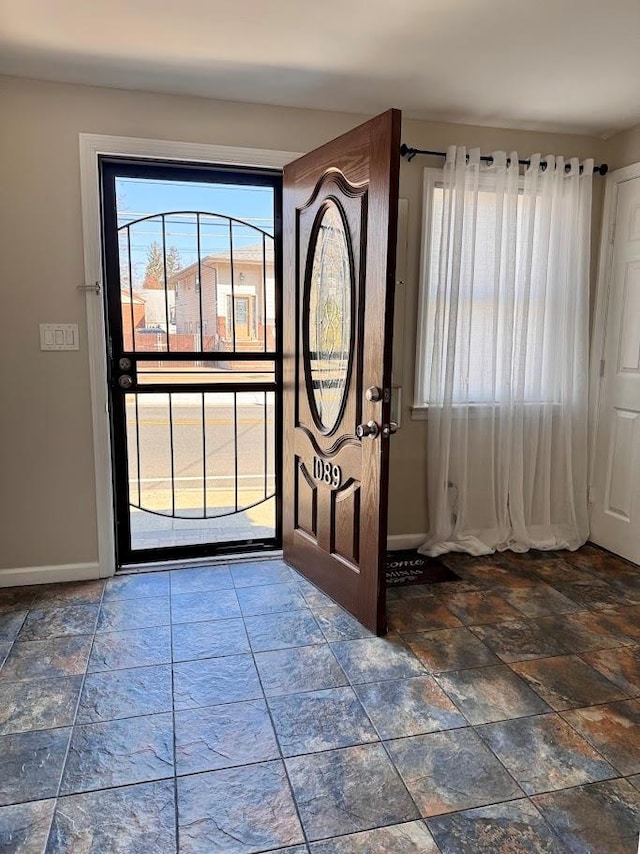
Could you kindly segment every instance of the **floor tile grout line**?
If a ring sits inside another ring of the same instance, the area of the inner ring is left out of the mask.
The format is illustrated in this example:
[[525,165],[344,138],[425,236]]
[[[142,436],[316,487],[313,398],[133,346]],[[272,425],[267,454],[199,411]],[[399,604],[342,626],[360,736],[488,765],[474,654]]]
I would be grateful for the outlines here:
[[367,719],[371,725],[376,736],[373,741],[358,741],[351,743],[334,747],[328,747],[322,750],[309,751],[301,753],[290,754],[285,758],[289,759],[301,756],[311,756],[335,750],[381,743],[383,739],[380,735],[378,730],[359,697],[353,686],[348,685],[314,691],[301,692],[293,695],[280,695],[276,697],[266,698],[267,705],[270,707],[269,700],[279,700],[291,696],[299,697],[305,694],[311,695],[331,691],[340,691],[347,690],[351,691]]
[[[493,724],[488,724],[476,725],[472,727],[476,735],[481,741],[487,749],[495,758],[508,775],[514,782],[518,789],[523,793],[523,797],[529,798],[530,796],[524,789],[514,775],[509,769],[493,748],[478,730],[478,727],[483,726],[489,726]],[[496,724],[505,722],[495,722]]]
[[[466,726],[475,728],[485,726],[504,724],[513,721],[521,721],[539,717],[552,715],[561,716],[561,712],[555,710],[547,704],[547,710],[538,712],[530,713],[513,717],[509,717],[475,723],[468,722]],[[583,709],[592,708],[592,706],[586,706],[563,710],[564,711],[576,711]],[[461,714],[465,713],[460,710]],[[599,704],[602,705],[609,705],[607,704]],[[468,720],[465,715],[465,720]]]
[[[64,758],[61,764],[60,775],[56,789],[56,793],[52,798],[53,804],[46,834],[43,840],[42,853],[46,850],[53,827],[54,820],[60,796],[60,790],[70,748],[73,731],[73,722],[70,728],[69,737],[66,748]],[[75,720],[80,702],[91,650],[90,648],[87,658],[86,665],[77,698],[75,710],[73,718]],[[31,609],[30,607],[23,622],[23,626],[26,622],[27,616]],[[102,599],[105,585],[103,584],[100,602]],[[99,606],[96,616],[96,626],[97,624],[97,616],[99,613]],[[35,599],[35,592],[34,594],[32,604]],[[38,801],[46,800],[41,798]],[[95,626],[94,628],[94,637],[95,635]]]
[[[72,727],[76,729],[125,721],[135,721],[143,718],[156,717],[160,715],[166,715],[171,713],[171,708],[160,712],[154,712],[128,716],[102,719],[93,721],[77,722],[73,724],[64,724],[60,726],[50,726],[37,729],[10,732],[0,735],[0,739],[6,735],[21,735],[32,732],[50,732],[59,729]],[[192,708],[207,708],[198,706]],[[72,677],[59,677],[62,678],[74,678]],[[190,709],[184,710],[189,711]]]
[[171,697],[172,731],[173,765],[174,814],[175,840],[176,854],[179,854],[180,848],[180,821],[178,791],[177,754],[175,695],[175,682],[173,652],[173,575],[169,573],[168,581],[169,585],[169,630],[171,663],[170,663]]
[[[532,798],[543,794],[547,794],[596,785],[603,783],[619,781],[628,782],[629,778],[638,774],[623,774],[619,773],[608,778],[580,783],[555,789],[544,790],[530,795],[524,794],[516,798],[509,799],[509,801],[527,798]],[[133,788],[137,786],[169,781],[173,782],[176,778],[171,775],[157,778],[130,783],[107,785],[75,792],[61,797],[75,797],[81,795],[110,791],[123,788]],[[353,747],[364,747],[379,743],[384,745],[390,741],[406,740],[416,736],[408,736],[377,742],[365,742],[311,753],[299,754],[289,757],[284,757],[283,761],[300,757],[311,757],[333,752],[347,750]],[[281,761],[278,759],[271,760],[259,760],[239,765],[228,766],[220,769],[210,769],[178,775],[178,779],[214,773],[219,770],[226,770],[257,766],[266,762]],[[48,800],[56,798],[37,798],[26,801],[17,801],[5,806],[15,806],[27,803],[36,803],[43,800]],[[452,813],[474,808],[467,807],[449,811]],[[507,803],[508,801],[497,801],[493,804]],[[430,818],[421,816],[422,821]],[[458,729],[469,729],[472,727],[463,727]],[[425,733],[422,735],[428,735],[436,733]]]
[[[570,655],[576,656],[600,651],[605,652],[611,649],[626,648],[632,647],[638,645],[637,642],[631,641],[627,643],[621,642],[612,647],[606,647],[583,650],[579,652],[571,650],[567,647],[565,652],[550,655],[545,654],[531,658],[517,659],[510,662],[500,658],[500,654],[491,649],[484,639],[478,636],[473,630],[475,628],[481,628],[485,626],[498,626],[503,624],[498,623],[494,624],[484,624],[476,626],[470,626],[452,627],[452,632],[460,628],[464,628],[470,631],[479,642],[483,644],[490,653],[498,658],[505,665],[519,663],[530,660],[538,660],[542,658],[558,658]],[[399,636],[403,639],[416,634],[434,634],[440,631],[445,631],[448,629],[436,629],[432,631],[399,633]],[[486,666],[492,666],[483,664],[468,668],[454,668],[457,669],[479,669]],[[434,671],[437,672],[450,672],[448,671]]]
[[[625,697],[618,698],[618,700],[630,699],[634,698],[620,686],[591,664],[583,659],[580,655],[573,654],[570,656],[557,656],[553,658],[566,657],[578,658],[584,665],[592,670],[610,684],[614,688],[626,694]],[[514,668],[510,668],[522,679],[543,699],[536,688],[528,682],[525,677],[520,676]],[[590,705],[603,705],[607,703],[616,702],[617,700],[609,700],[602,703],[594,703]],[[625,646],[623,647],[617,647],[611,649],[629,649]],[[513,664],[522,664],[527,662],[513,662]],[[570,709],[556,710],[557,711],[567,711]],[[546,659],[536,659],[533,661],[540,661]],[[586,708],[589,706],[584,706],[581,708]]]
[[[118,673],[127,670],[133,670],[170,665],[170,661],[151,663],[150,664],[130,665],[123,667],[104,668],[100,670],[93,670],[87,669],[86,675],[91,676],[95,676],[108,673]],[[57,676],[48,675],[40,675],[34,678],[12,679],[0,679],[0,685],[29,684],[45,681],[51,681],[57,679],[72,678],[81,674],[62,674]],[[95,639],[96,636],[86,635],[74,635],[68,637],[83,637]],[[165,628],[165,626],[158,626],[146,628]]]
[[[511,773],[492,746],[488,742],[479,730],[482,727],[487,727],[510,722],[508,721],[497,721],[484,724],[471,725],[480,739],[505,769],[519,787],[524,792],[520,784]],[[578,786],[568,787],[565,786],[554,789],[544,790],[529,794],[525,792],[525,797],[532,797],[541,794],[545,794],[549,792],[560,791],[569,788],[577,788]],[[623,778],[623,775],[615,775],[598,780],[591,780],[577,785],[584,785],[601,782],[613,779]],[[618,770],[597,751],[596,751],[605,763],[615,771]],[[545,717],[552,713],[556,718],[560,718],[563,722],[568,723],[561,718],[560,713],[553,711],[550,713],[544,713]],[[541,715],[528,716],[528,719],[543,716]],[[522,720],[521,718],[510,720]],[[592,746],[588,742],[587,745]]]
[[[430,730],[426,730],[407,736],[393,736],[385,739],[383,736],[379,736],[380,740],[397,740],[430,734],[434,732],[442,732],[478,726],[503,723],[513,720],[520,720],[552,714],[556,714],[561,716],[565,713],[604,707],[621,703],[640,701],[640,696],[628,696],[615,700],[610,700],[599,703],[591,703],[587,705],[573,706],[566,709],[556,710],[548,705],[548,710],[475,723],[471,723],[455,701],[431,674],[425,673],[402,677],[376,680],[369,682],[358,682],[340,686],[334,686],[329,688],[315,689],[292,690],[285,693],[273,695],[265,695],[264,700],[277,700],[287,697],[298,697],[309,694],[346,688],[352,689],[377,732],[378,730],[366,711],[366,708],[360,699],[357,688],[364,686],[389,683],[399,681],[404,682],[427,678],[435,681],[437,686],[453,704],[458,712],[464,717],[465,723],[458,725],[437,728]],[[75,722],[72,726],[79,727],[85,727],[94,725],[126,720],[133,720],[164,715],[171,713],[172,709],[168,708],[163,710],[151,712],[144,712],[140,714],[105,718],[93,721]],[[208,703],[204,705],[196,705],[176,711],[194,711],[200,709],[209,709],[226,708],[230,706],[253,702],[261,697],[243,700],[233,700],[220,703]],[[2,735],[18,735],[28,732],[45,732],[67,727],[72,725],[42,727],[34,730],[21,730],[5,733]],[[239,655],[247,656],[251,653],[241,653],[228,656],[220,656],[213,659],[195,659],[194,661],[218,660]],[[123,672],[115,669],[115,671],[100,671],[96,673],[87,673],[88,676],[112,672]],[[171,667],[170,663],[160,665],[151,665],[148,667]],[[53,679],[65,679],[76,678],[75,676],[62,676]],[[31,680],[28,684],[38,681],[52,681],[51,680]],[[577,731],[580,737],[588,741],[586,737]],[[365,744],[371,742],[358,742],[358,744]],[[324,751],[312,751],[310,754]],[[188,663],[180,661],[176,664]],[[313,646],[320,646],[324,644],[316,644]],[[143,668],[130,668],[134,669],[145,669]],[[309,755],[307,754],[294,754],[298,755]],[[292,649],[304,647],[296,647]]]
[[[126,720],[141,717],[147,717],[150,715],[144,715],[132,716],[129,718],[121,718],[109,719],[102,721],[95,721],[82,724],[77,724],[77,718],[83,695],[86,678],[90,674],[88,670],[89,663],[93,649],[96,634],[95,630],[93,636],[83,635],[87,637],[92,637],[92,641],[85,669],[82,675],[82,681],[76,705],[75,713],[73,722],[70,726],[71,732],[62,768],[61,776],[58,787],[58,792],[56,796],[56,801],[65,796],[60,794],[60,789],[66,766],[72,738],[76,728],[80,726],[91,726],[94,724],[109,723],[116,720]],[[95,791],[102,791],[120,788],[126,786],[140,785],[142,783],[139,782],[135,783],[117,784],[110,786],[70,793],[71,795],[84,794]],[[105,583],[101,595],[96,618],[96,626],[98,620],[107,584]],[[142,781],[143,784],[156,782],[156,780]],[[168,714],[166,712],[152,714]],[[37,680],[22,680],[32,682]],[[172,779],[167,777],[162,778],[163,779]],[[110,671],[99,671],[102,672],[112,672]]]
[[[290,692],[293,694],[307,693],[311,693],[312,692],[308,692],[304,691],[306,692]],[[315,616],[316,616],[313,610],[314,609],[309,609],[315,618]],[[487,722],[490,723],[499,723],[499,721],[495,721],[497,722]],[[366,683],[355,683],[358,684],[368,684]],[[427,673],[427,675],[431,676],[432,674]],[[281,696],[288,696],[286,695],[278,695]],[[320,626],[320,628],[322,632],[322,628]],[[568,710],[563,710],[566,711],[570,711]],[[481,669],[483,668],[479,668],[477,669]],[[387,681],[389,680],[385,680],[383,681]],[[607,704],[603,704],[601,705],[605,705]],[[583,708],[587,708],[589,707],[585,707]],[[375,726],[374,724],[374,728],[375,730]],[[303,754],[301,755],[305,755],[307,754]],[[353,684],[352,687],[354,687]],[[366,709],[365,712],[366,714]],[[341,748],[336,748],[339,749]],[[603,760],[606,761],[608,760]],[[609,764],[611,763],[606,763]],[[219,705],[218,703],[217,705]],[[556,714],[558,714],[557,712]],[[534,716],[533,714],[532,716]],[[473,726],[472,724],[471,726]],[[268,706],[268,703],[267,704]],[[454,704],[455,706],[455,703]],[[553,710],[552,711],[553,713]],[[376,730],[377,732],[377,729]]]
[[7,662],[16,642],[15,636],[12,640],[8,641],[9,647],[4,658],[4,659],[0,665],[0,678],[2,678],[1,675],[3,669],[6,663]]
[[[609,609],[619,610],[620,608],[639,607],[640,603],[636,604],[623,603],[613,604],[596,607],[590,607],[583,604],[579,605],[576,603],[578,609],[568,612],[553,612],[538,614],[534,616],[524,614],[520,615],[518,620],[512,619],[499,619],[488,625],[494,625],[503,623],[529,621],[534,623],[542,619],[557,617],[571,617],[578,616],[590,613],[600,613]],[[426,597],[407,597],[391,601],[407,603],[418,601],[423,598],[434,598],[434,595]],[[449,593],[439,594],[443,599],[455,594]],[[471,623],[466,625],[467,629],[475,625],[486,625],[484,624],[475,624]],[[427,629],[424,631],[434,631],[434,629]]]
[[450,812],[424,818],[423,820],[433,835],[433,832],[429,826],[430,821],[457,815],[458,814],[477,809],[489,809],[492,807],[498,807],[504,804],[512,804],[523,800],[527,801],[536,812],[543,824],[547,829],[554,842],[559,844],[560,848],[554,850],[554,854],[571,854],[570,850],[564,843],[558,832],[548,820],[542,812],[531,799],[527,794],[520,798],[511,799],[507,801],[499,801],[479,807],[466,808],[462,810],[454,810]]
[[[280,741],[262,679],[254,653],[251,651],[253,664],[261,689],[266,710],[274,736],[276,744],[289,789],[290,795],[294,806],[305,845],[309,849],[310,844],[306,830],[302,818],[294,787],[293,787],[280,742]],[[245,622],[245,631],[248,637],[247,627]]]
[[[624,646],[623,646],[620,648],[628,648]],[[562,711],[566,711],[568,710],[564,710]]]
[[[31,609],[27,608],[24,612],[24,616],[20,625],[13,638],[8,638],[5,640],[0,640],[0,643],[9,643],[9,648],[5,658],[0,667],[0,672],[4,664],[8,658],[20,632],[26,623],[29,614]],[[9,614],[16,613],[12,611],[8,611]],[[21,608],[16,612],[20,613]],[[5,614],[0,613],[0,617]],[[1,593],[1,587],[0,589],[0,595]]]
[[[314,609],[309,606],[309,610],[314,621],[319,630],[321,635],[324,639],[324,642],[328,644],[330,643],[326,636],[325,632],[322,626]],[[306,597],[305,599],[304,594],[301,589],[301,592],[306,603]]]
[[[381,825],[362,831],[350,831],[343,833],[336,834],[330,837],[323,837],[312,842],[311,844],[323,843],[346,839],[355,834],[374,832],[378,830],[383,830],[388,828],[403,827],[416,823],[424,824],[429,833],[436,848],[437,854],[442,854],[442,850],[437,844],[430,830],[426,825],[427,819],[421,816],[417,818],[401,821],[386,825]],[[279,854],[277,848],[273,854]],[[384,854],[394,854],[388,851]],[[382,854],[382,852],[377,853]]]
[[1,809],[5,806],[17,806],[29,803],[38,803],[44,800],[56,800],[56,802],[68,798],[73,798],[103,792],[107,792],[120,789],[133,788],[139,786],[144,786],[160,782],[174,782],[174,776],[164,776],[157,778],[133,782],[123,783],[117,783],[110,785],[103,785],[99,787],[84,789],[56,797],[46,798],[37,798],[24,801],[17,801],[4,805]]
[[96,608],[95,618],[93,622],[94,629],[90,632],[86,631],[77,632],[75,631],[58,634],[46,634],[43,636],[27,637],[20,639],[18,634],[15,640],[22,643],[45,641],[58,638],[85,636],[93,636],[95,633],[97,622],[100,611],[100,604],[95,602],[90,603],[83,603],[82,605],[74,604],[67,607],[61,606],[54,609],[30,609],[21,626],[20,633],[26,628],[26,624],[32,612],[43,611],[46,613],[52,610],[57,610],[65,614],[72,608],[81,607],[87,607]]
[[534,808],[544,824],[548,829],[553,839],[557,840],[560,846],[558,850],[557,854],[573,854],[569,848],[564,842],[558,831],[548,819],[542,811],[533,801],[531,796],[527,795],[526,797],[529,804]]
[[[443,671],[431,671],[425,668],[423,673],[399,675],[384,677],[379,676],[371,679],[355,681],[345,673],[345,678],[349,679],[349,685],[355,688],[364,685],[407,680],[428,677],[434,680],[459,710],[464,715],[454,699],[438,681],[438,677],[452,674],[486,670],[497,667],[506,667],[542,700],[546,702],[542,696],[519,674],[510,665],[522,662],[500,662],[471,668],[460,668]],[[174,664],[188,664],[200,661],[215,661],[231,657],[244,656],[250,653],[258,654],[322,646],[326,645],[330,647],[332,643],[350,642],[350,640],[329,642],[325,640],[264,650],[252,650],[241,652],[235,652],[220,656],[210,655],[193,658],[139,665],[131,665],[126,667],[108,668],[97,671],[87,670],[86,676],[98,676],[110,673],[124,673],[128,671],[158,668],[169,668]],[[565,709],[554,709],[548,703],[550,711],[563,712],[637,699],[637,695],[630,694],[626,692],[624,697],[585,705],[571,706]],[[170,712],[171,708],[157,711],[82,722],[78,725],[88,725],[116,720],[132,719]],[[77,674],[60,676],[41,676],[35,679],[7,680],[6,684],[32,684],[40,682],[74,678]],[[293,690],[273,696],[283,696],[309,693],[309,688],[301,690]],[[206,705],[229,705],[239,701],[234,700],[220,703]],[[45,731],[57,727],[42,727],[37,731]],[[200,708],[204,706],[197,705],[189,708]],[[553,656],[554,659],[568,656]],[[628,649],[629,647],[623,646],[618,649]],[[537,662],[543,659],[529,659]],[[612,682],[618,690],[624,691]],[[532,715],[523,715],[517,717],[529,717]],[[368,640],[368,638],[351,640]],[[508,720],[511,718],[504,718],[499,720]],[[571,657],[578,657],[575,653]],[[597,671],[604,678],[604,674]],[[588,662],[583,662],[588,666]]]
[[[456,673],[461,673],[484,670],[497,667],[506,667],[514,673],[528,687],[544,699],[532,685],[522,676],[518,672],[513,665],[518,665],[555,659],[572,657],[573,658],[580,658],[586,666],[592,669],[619,690],[624,690],[596,668],[585,661],[576,653],[570,653],[566,654],[549,656],[531,659],[522,659],[517,661],[507,662],[501,660],[498,664],[479,665],[475,667],[465,668],[464,667],[443,671],[435,671],[429,674],[435,677]],[[616,649],[628,649],[627,645],[609,649],[605,651],[610,651]],[[616,702],[610,700],[604,702]]]
[[[388,747],[388,742],[383,741],[382,744],[386,754],[393,768],[397,774],[409,796],[414,804],[420,818],[426,822],[428,818],[435,816],[424,816],[417,801],[413,796],[405,780],[403,775],[394,760]],[[519,791],[523,791],[520,786],[507,769],[505,768],[507,775],[513,780],[514,784]],[[447,814],[455,812],[461,812],[465,809],[476,808],[474,807],[466,807],[463,809],[450,810]],[[400,739],[390,739],[387,741],[395,741]],[[503,764],[500,761],[500,765],[504,768]],[[511,800],[516,800],[519,798],[512,798]],[[472,729],[470,727],[463,729]],[[496,803],[503,803],[501,802],[493,802]]]
[[[474,734],[495,758],[506,773],[508,777],[512,780],[518,791],[522,792],[526,798],[526,794],[520,784],[511,772],[488,744],[477,730],[476,726],[470,724],[469,726],[461,729],[470,729]],[[400,773],[399,768],[397,773]],[[392,762],[394,761],[390,756]],[[393,763],[395,768],[397,766]],[[508,800],[515,800],[516,798]]]
[[[615,682],[596,665],[592,664],[584,659],[584,655],[592,654],[590,653],[594,651],[587,651],[577,656],[582,660],[584,664],[597,672],[601,676],[620,690],[625,691],[625,689],[616,682]],[[636,644],[631,645],[624,645],[604,650],[598,651],[611,653],[618,650],[622,651],[637,650],[637,657],[640,664],[640,645]],[[639,691],[634,696],[640,696],[640,687],[635,690]]]
[[[568,720],[564,717],[563,713],[580,711],[582,709],[588,709],[592,708],[610,705],[614,703],[607,703],[605,704],[594,704],[594,706],[589,706],[572,709],[563,710],[556,713],[570,728],[577,736],[584,741],[601,757],[603,761],[624,778],[626,776],[633,776],[631,775],[624,775],[616,765],[604,755],[604,754],[589,738],[583,734]],[[616,702],[627,702],[627,700],[613,701]]]
[[407,644],[401,641],[403,649],[416,661],[423,672],[400,676],[396,675],[386,678],[379,677],[371,679],[354,681],[340,661],[333,647],[334,644],[343,643],[348,644],[362,642],[360,641],[383,640],[389,637],[388,633],[386,636],[379,637],[373,636],[369,638],[358,638],[349,640],[328,642],[328,645],[346,677],[350,686],[354,688],[358,685],[373,684],[381,682],[388,682],[395,681],[417,677],[430,676],[423,664]]
[[83,672],[72,722],[70,726],[70,730],[63,761],[61,765],[61,769],[55,796],[55,802],[51,816],[51,822],[44,847],[45,851],[48,844],[52,832],[60,798],[64,797],[61,793],[62,785],[67,766],[71,745],[75,730],[78,713],[82,699],[89,663],[95,638],[95,634],[106,587],[106,582],[104,580],[97,610],[93,633]]
[[[450,694],[444,686],[440,684],[436,677],[433,677],[436,683],[458,710],[463,717],[468,721],[469,726],[481,725],[483,724],[475,724],[470,720],[454,697]],[[548,713],[544,711],[540,711],[538,712],[499,719],[494,721],[487,721],[483,723],[498,723],[507,720],[517,720],[528,717],[533,717],[538,715]],[[547,708],[548,711],[554,711],[545,700],[538,695],[537,695]],[[527,689],[529,687],[522,678],[514,674],[524,685]],[[456,671],[460,672],[464,671]]]
[[598,786],[600,785],[618,782],[628,783],[632,788],[636,788],[629,781],[627,778],[634,775],[615,775],[608,778],[597,780],[593,780],[574,784],[560,788],[541,791],[525,796],[531,800],[542,795],[547,795]]
[[469,811],[488,808],[501,805],[514,803],[517,801],[526,800],[530,797],[523,793],[514,797],[475,806],[469,806],[452,809],[445,812],[427,816],[423,816],[422,819],[428,825],[429,821],[455,815]]

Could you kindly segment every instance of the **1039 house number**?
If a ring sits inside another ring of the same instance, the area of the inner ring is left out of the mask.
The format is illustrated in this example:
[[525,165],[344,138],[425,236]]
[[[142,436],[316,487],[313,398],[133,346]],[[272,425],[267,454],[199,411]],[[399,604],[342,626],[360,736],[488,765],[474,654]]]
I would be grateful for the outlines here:
[[342,471],[340,466],[333,464],[328,461],[322,460],[314,456],[313,459],[313,474],[315,479],[333,487],[338,488],[342,481]]

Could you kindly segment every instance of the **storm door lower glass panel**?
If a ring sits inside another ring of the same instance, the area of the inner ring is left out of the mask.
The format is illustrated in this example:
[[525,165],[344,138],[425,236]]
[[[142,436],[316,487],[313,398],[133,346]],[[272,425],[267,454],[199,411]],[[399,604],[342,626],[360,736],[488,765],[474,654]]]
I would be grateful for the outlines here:
[[150,392],[126,395],[127,435],[131,544],[131,550],[263,540],[276,537],[275,462],[275,396],[272,391],[196,392]]

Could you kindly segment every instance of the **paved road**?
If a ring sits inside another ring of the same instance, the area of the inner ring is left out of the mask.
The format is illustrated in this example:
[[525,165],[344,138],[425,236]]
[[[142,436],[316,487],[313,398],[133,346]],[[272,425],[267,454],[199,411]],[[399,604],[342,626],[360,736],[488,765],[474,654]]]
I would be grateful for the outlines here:
[[[208,494],[232,490],[235,482],[236,446],[234,431],[234,410],[232,405],[207,405],[205,411],[204,444],[202,407],[182,402],[172,407],[174,483],[181,498],[190,502],[203,493],[203,456],[205,461]],[[139,437],[140,485],[147,506],[152,496],[159,498],[171,489],[171,433],[168,404],[157,403],[139,403],[137,431],[135,406],[128,408],[129,466],[130,478],[137,481],[136,431]],[[265,453],[265,403],[239,403],[236,412],[237,422],[237,463],[240,488],[253,491],[264,489]],[[274,466],[274,409],[272,405],[267,408],[266,426],[268,489],[272,489]]]

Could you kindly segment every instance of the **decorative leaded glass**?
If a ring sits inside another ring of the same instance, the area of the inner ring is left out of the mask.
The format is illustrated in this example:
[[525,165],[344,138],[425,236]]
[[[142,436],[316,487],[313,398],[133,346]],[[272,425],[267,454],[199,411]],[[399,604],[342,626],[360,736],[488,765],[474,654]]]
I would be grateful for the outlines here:
[[314,404],[320,426],[327,433],[331,432],[339,419],[347,389],[351,343],[353,286],[348,239],[343,218],[336,201],[329,199],[309,249],[313,259],[310,279],[308,283],[308,367]]

